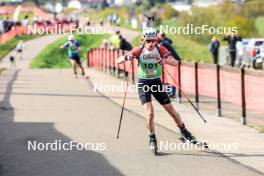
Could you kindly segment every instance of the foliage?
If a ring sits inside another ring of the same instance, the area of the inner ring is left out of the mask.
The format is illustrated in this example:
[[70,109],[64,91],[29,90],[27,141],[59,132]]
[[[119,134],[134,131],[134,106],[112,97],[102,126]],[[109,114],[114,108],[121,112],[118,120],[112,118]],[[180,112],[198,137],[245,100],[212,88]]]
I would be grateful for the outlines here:
[[[70,66],[67,55],[67,49],[60,49],[59,47],[67,41],[67,37],[66,37],[59,39],[45,48],[33,61],[31,65],[32,68],[69,68]],[[82,49],[82,50],[80,54],[82,59],[86,58],[87,49],[92,48],[96,48],[103,42],[101,41],[109,35],[103,35],[95,34],[93,35],[80,35],[76,36],[76,40],[80,42]]]
[[174,17],[177,17],[179,14],[180,13],[176,11],[171,5],[167,4],[165,4],[162,8],[162,10],[160,14],[161,19],[164,20],[170,19]]

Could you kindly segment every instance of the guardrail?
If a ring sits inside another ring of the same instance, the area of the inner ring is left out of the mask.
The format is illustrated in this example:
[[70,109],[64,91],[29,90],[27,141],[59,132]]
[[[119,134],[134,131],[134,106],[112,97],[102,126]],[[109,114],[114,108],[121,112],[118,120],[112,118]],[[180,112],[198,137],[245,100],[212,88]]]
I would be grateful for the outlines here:
[[[195,96],[196,107],[199,108],[199,95],[213,97],[217,99],[217,115],[222,117],[222,100],[241,106],[241,124],[246,125],[247,123],[247,118],[246,111],[248,107],[264,114],[264,93],[263,89],[264,85],[264,73],[262,72],[253,71],[217,65],[192,63],[179,62],[176,68],[168,65],[163,65],[169,74],[173,75],[173,79],[165,72],[163,72],[162,79],[165,84],[170,84],[177,87],[174,81],[181,87],[184,92],[194,94]],[[135,78],[138,71],[137,63],[136,59],[132,61],[132,68],[129,72],[129,62],[119,65],[116,64],[116,59],[121,55],[123,55],[127,52],[117,49],[90,49],[87,53],[87,67],[93,67],[102,71],[113,74],[119,77],[122,71],[126,77],[130,73],[132,76],[132,82],[135,83]],[[178,94],[179,98],[179,102],[181,102],[182,93],[179,88]]]

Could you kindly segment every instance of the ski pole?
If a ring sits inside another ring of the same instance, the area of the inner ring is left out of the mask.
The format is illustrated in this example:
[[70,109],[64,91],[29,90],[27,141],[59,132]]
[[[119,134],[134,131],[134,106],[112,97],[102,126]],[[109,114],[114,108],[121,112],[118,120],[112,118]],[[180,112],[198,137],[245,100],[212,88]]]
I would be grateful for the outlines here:
[[173,81],[176,85],[182,92],[182,93],[184,96],[192,106],[198,114],[200,117],[204,122],[205,124],[207,122],[199,111],[194,105],[184,92],[183,90],[176,81],[165,67],[163,67],[164,69],[168,74]]
[[129,80],[130,78],[130,73],[132,66],[132,61],[131,61],[128,72],[128,76],[126,82],[125,92],[122,105],[121,113],[119,123],[118,131],[117,135],[117,139],[119,138],[119,134],[120,132],[121,126],[123,115],[125,105],[127,93]]

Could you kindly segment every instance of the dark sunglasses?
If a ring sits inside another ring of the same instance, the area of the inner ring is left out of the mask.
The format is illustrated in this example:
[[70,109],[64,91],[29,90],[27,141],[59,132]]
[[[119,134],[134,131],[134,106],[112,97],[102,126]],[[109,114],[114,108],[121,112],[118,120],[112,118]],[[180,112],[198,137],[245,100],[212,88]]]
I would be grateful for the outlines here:
[[144,42],[149,43],[154,43],[156,41],[154,40],[147,40]]

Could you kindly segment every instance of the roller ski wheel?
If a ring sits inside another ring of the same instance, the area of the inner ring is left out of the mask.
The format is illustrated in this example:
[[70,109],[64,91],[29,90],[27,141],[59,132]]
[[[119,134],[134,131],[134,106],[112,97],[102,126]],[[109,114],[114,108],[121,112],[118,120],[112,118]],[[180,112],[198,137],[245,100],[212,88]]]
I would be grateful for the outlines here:
[[91,78],[87,75],[86,77],[84,74],[83,78],[85,79],[89,79]]
[[156,157],[158,154],[158,152],[157,141],[155,140],[150,140],[149,146],[150,144],[150,149]]
[[181,135],[181,137],[179,139],[183,142],[189,141],[190,143],[205,147],[206,148],[208,148],[208,144],[205,142],[201,142],[196,139],[186,128],[182,128],[184,129],[180,129]]
[[74,74],[74,78],[77,79],[78,79],[78,74]]
[[209,148],[207,143],[206,142],[202,142],[195,139],[191,140],[192,141],[188,140],[182,136],[178,138],[180,139],[179,140],[184,143],[187,142],[189,142],[196,145],[201,146],[207,149]]

